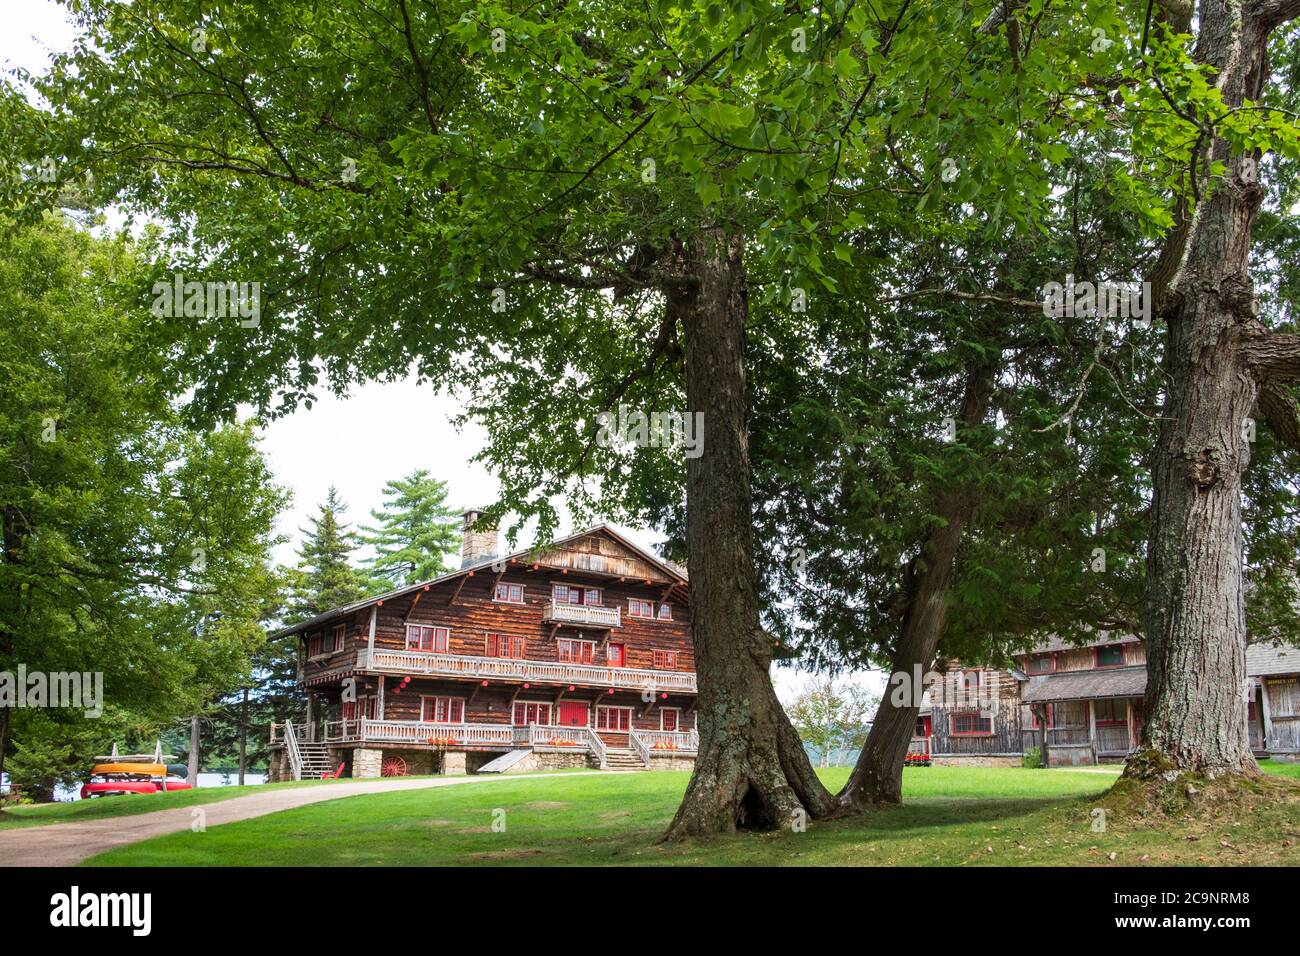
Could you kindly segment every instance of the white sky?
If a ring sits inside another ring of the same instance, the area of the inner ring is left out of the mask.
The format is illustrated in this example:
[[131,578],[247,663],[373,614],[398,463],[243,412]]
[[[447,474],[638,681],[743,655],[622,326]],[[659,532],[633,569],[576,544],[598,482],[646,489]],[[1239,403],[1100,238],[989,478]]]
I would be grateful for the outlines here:
[[[472,424],[457,432],[450,421],[461,409],[453,399],[408,380],[389,384],[371,384],[354,388],[345,400],[324,393],[310,410],[300,410],[263,428],[263,447],[279,483],[293,490],[294,502],[281,518],[279,530],[293,539],[277,553],[282,562],[292,560],[299,532],[333,483],[348,506],[348,518],[354,526],[367,521],[370,510],[382,504],[382,484],[421,467],[449,485],[448,504],[456,508],[485,505],[494,501],[499,485],[483,467],[469,462],[483,444],[483,430]],[[5,29],[0,35],[0,69],[23,67],[37,72],[47,64],[50,52],[70,48],[76,32],[54,0],[4,0]],[[780,667],[775,672],[780,696],[786,700],[806,678]],[[651,530],[620,527],[621,533],[648,549],[661,538]],[[864,682],[878,691],[884,686],[882,675],[861,675]]]

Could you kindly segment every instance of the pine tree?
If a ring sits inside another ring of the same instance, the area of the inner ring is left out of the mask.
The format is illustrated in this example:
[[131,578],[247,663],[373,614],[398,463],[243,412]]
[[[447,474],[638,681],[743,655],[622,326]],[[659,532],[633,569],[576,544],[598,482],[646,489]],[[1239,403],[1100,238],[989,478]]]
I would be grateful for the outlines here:
[[444,559],[447,554],[455,551],[458,542],[457,513],[446,506],[446,483],[432,478],[426,470],[416,470],[405,478],[389,481],[384,488],[385,504],[371,513],[377,527],[363,527],[361,540],[374,549],[375,555],[364,562],[377,585],[390,589],[432,578],[451,569]]
[[317,516],[310,519],[311,528],[301,530],[303,538],[299,551],[299,561],[292,614],[299,619],[305,619],[364,597],[367,591],[363,577],[351,563],[351,556],[359,544],[358,536],[342,519],[347,505],[340,500],[336,488],[331,486]]

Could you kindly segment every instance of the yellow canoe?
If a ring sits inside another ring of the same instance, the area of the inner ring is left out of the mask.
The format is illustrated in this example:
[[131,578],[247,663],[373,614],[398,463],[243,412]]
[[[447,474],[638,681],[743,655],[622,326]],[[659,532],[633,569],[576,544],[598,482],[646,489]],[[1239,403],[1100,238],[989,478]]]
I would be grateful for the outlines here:
[[158,763],[129,763],[106,763],[94,765],[92,771],[93,775],[110,774],[127,774],[143,776],[160,777],[166,775],[166,765]]

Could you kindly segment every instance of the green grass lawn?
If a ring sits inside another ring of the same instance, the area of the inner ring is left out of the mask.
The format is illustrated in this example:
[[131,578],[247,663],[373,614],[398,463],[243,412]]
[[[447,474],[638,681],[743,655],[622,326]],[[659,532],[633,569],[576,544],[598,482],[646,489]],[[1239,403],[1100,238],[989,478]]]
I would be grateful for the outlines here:
[[[529,780],[524,777],[445,788],[347,798],[209,829],[206,833],[182,832],[100,854],[85,865],[334,865],[1026,865],[1087,865],[1300,863],[1300,798],[1257,806],[1234,822],[1187,820],[1147,822],[1144,809],[1133,813],[1110,812],[1105,832],[1094,832],[1092,811],[1114,777],[1093,772],[933,767],[905,770],[905,805],[878,809],[862,817],[810,825],[806,832],[783,831],[665,845],[657,843],[685,787],[688,774],[662,772]],[[824,770],[825,782],[833,789],[845,780],[847,769]],[[504,821],[504,831],[493,830],[494,820]]]

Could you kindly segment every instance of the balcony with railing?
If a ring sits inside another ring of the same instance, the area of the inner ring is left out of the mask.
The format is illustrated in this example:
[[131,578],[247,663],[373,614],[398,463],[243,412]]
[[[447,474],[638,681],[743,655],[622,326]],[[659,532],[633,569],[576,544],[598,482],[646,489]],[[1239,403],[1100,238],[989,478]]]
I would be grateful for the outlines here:
[[599,605],[589,605],[573,604],[552,600],[547,604],[543,614],[543,620],[549,623],[555,623],[581,627],[590,627],[603,629],[621,627],[621,609],[617,607],[607,607]]
[[553,661],[487,657],[431,652],[378,649],[372,651],[365,649],[358,652],[357,670],[402,675],[419,675],[527,681],[535,683],[570,684],[655,691],[695,693],[697,688],[695,672],[653,670]]

